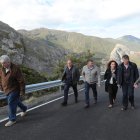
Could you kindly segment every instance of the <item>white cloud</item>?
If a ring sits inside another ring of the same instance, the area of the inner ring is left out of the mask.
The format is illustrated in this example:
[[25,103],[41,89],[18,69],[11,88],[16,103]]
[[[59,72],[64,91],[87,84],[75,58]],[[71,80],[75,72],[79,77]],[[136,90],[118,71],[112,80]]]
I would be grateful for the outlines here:
[[[2,0],[0,6],[0,16],[2,21],[8,23],[8,24],[16,29],[22,29],[20,28],[30,29],[42,27],[46,27],[51,28],[68,30],[82,32],[86,34],[91,34],[91,31],[93,31],[93,34],[96,33],[100,35],[101,31],[105,30],[106,32],[106,24],[110,23],[111,25],[114,29],[115,31],[115,25],[118,29],[120,27],[121,29],[121,25],[117,26],[116,24],[111,21],[116,20],[116,22],[119,22],[118,18],[119,19],[123,19],[130,16],[131,15],[140,14],[140,1],[138,0],[21,0],[23,1],[15,0]],[[107,31],[106,34],[108,33]]]
[[99,17],[103,19],[112,19],[121,18],[126,16],[131,15],[138,13],[140,13],[140,1],[138,0],[104,0],[100,7],[100,9],[98,9]]

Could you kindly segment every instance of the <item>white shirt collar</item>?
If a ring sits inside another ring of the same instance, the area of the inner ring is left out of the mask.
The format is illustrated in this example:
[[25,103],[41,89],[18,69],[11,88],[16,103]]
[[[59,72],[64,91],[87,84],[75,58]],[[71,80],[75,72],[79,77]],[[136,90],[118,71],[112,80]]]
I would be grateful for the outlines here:
[[6,71],[7,74],[10,70],[10,68],[7,68],[5,69]]

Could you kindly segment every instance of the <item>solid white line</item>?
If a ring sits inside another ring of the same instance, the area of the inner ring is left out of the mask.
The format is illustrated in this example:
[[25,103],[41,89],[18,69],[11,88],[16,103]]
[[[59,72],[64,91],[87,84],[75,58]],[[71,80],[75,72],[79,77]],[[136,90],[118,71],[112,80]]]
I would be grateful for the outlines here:
[[[55,99],[42,104],[31,108],[26,111],[28,112],[34,110],[43,106],[51,103],[61,99],[64,97],[62,96],[60,97],[59,97]],[[1,123],[8,120],[10,118],[8,118],[8,117],[1,120],[0,119],[0,123]],[[79,92],[84,90],[85,89],[83,88],[78,91]],[[69,96],[73,94],[75,93],[70,93]],[[18,113],[17,116],[18,116],[22,113]]]

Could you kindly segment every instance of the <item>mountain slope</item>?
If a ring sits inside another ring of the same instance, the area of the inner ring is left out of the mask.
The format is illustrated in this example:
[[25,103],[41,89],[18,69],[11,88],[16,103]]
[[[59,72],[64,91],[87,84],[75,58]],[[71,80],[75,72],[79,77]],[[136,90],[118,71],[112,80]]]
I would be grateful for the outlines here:
[[89,50],[95,54],[95,57],[105,58],[109,58],[111,52],[117,43],[118,44],[122,44],[127,46],[130,50],[135,51],[140,51],[140,46],[139,39],[132,36],[125,36],[117,39],[107,38],[101,38],[92,36],[88,36],[78,33],[62,31],[57,30],[53,30],[45,28],[36,29],[31,31],[23,30],[16,31],[12,28],[6,24],[2,22],[0,22],[0,55],[4,54],[8,54],[12,59],[15,63],[22,64],[37,71],[41,73],[44,72],[52,73],[52,72],[54,68],[60,60],[64,59],[65,56],[70,53],[76,53],[78,54]]
[[24,65],[29,68],[33,69],[39,72],[51,72],[53,68],[57,63],[60,59],[62,59],[64,55],[65,55],[70,51],[66,51],[65,49],[57,47],[57,46],[48,45],[45,41],[41,40],[35,40],[27,37],[21,34],[12,28],[8,25],[2,22],[0,22],[0,55],[6,54],[10,56],[11,60],[15,63],[22,65]]
[[50,73],[58,62],[59,60],[63,59],[66,54],[68,54],[69,51],[66,50],[62,48],[56,47],[58,46],[53,46],[49,44],[49,45],[44,41],[40,40],[36,40],[29,38],[25,36],[23,38],[25,46],[25,53],[24,53],[26,57],[25,58],[23,62],[23,64],[30,68],[34,69],[39,72],[46,72]]
[[0,55],[5,54],[5,53],[9,55],[13,60],[15,62],[19,64],[22,64],[24,57],[24,51],[25,47],[23,41],[22,35],[21,35],[16,31],[8,25],[0,21]]
[[123,36],[117,39],[121,40],[129,42],[129,41],[133,42],[140,43],[140,38],[135,37],[131,35],[127,35]]
[[56,47],[62,48],[76,53],[80,53],[89,50],[92,52],[99,54],[97,55],[101,54],[101,56],[110,55],[111,52],[116,44],[121,44],[125,45],[131,50],[135,51],[139,51],[140,49],[140,43],[138,38],[131,36],[125,36],[117,39],[107,38],[101,38],[92,36],[88,36],[78,33],[61,31],[57,30],[53,30],[45,28],[39,28],[41,29],[37,29],[29,31],[23,30],[19,30],[19,32],[29,38],[40,42],[40,46],[43,43]]
[[[111,40],[96,37],[88,36],[83,35],[83,34],[71,32],[60,31],[56,30],[52,30],[44,28],[40,28],[42,29],[37,29],[29,31],[21,30],[19,30],[20,33],[28,37],[29,38],[33,39],[40,42],[42,44],[44,42],[49,45],[51,45],[57,47],[66,49],[76,53],[80,53],[88,50],[92,50],[91,51],[96,53],[96,52],[100,53],[109,54],[113,48],[115,44],[115,42],[109,41]],[[42,40],[42,43],[41,42]]]
[[135,37],[131,35],[127,35],[123,36],[117,39],[117,40],[122,42],[122,43],[126,45],[131,49],[129,50],[136,51],[140,51],[140,38]]

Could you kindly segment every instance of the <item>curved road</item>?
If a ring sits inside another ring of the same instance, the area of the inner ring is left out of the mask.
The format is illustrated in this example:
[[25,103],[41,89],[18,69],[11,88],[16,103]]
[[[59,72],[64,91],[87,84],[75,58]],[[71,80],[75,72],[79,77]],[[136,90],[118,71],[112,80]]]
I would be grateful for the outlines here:
[[4,127],[4,122],[0,124],[0,140],[140,140],[140,89],[135,90],[135,94],[136,110],[131,110],[130,108],[126,111],[120,111],[121,105],[121,91],[118,92],[117,101],[113,109],[107,109],[108,103],[108,98],[107,93],[104,92],[104,86],[98,90],[99,100],[97,106],[92,103],[93,102],[92,93],[91,94],[91,107],[88,109],[84,109],[84,95],[82,91],[79,95],[79,99],[80,101],[76,104],[74,103],[74,99],[73,95],[69,97],[69,105],[66,107],[61,107],[60,102],[61,104],[62,100],[57,101],[46,105],[34,110],[30,111],[26,117],[22,118],[18,116],[18,123],[13,126],[8,128]]

